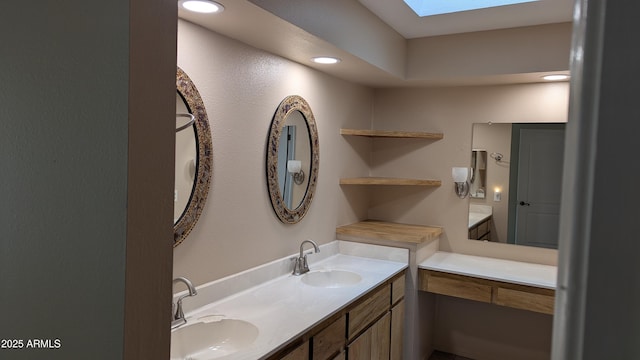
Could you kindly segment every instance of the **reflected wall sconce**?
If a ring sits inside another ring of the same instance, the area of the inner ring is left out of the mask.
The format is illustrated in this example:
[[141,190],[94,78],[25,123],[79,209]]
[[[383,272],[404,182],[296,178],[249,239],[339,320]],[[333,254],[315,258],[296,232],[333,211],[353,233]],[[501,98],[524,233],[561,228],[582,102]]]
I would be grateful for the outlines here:
[[297,160],[288,160],[287,165],[287,171],[292,174],[293,178],[295,184],[300,185],[304,182],[305,178],[305,174],[304,172],[301,168],[301,161]]
[[463,167],[452,167],[452,176],[455,183],[455,192],[459,198],[464,198],[468,195],[469,191],[468,176],[469,178],[469,168]]
[[496,162],[500,162],[504,158],[503,154],[495,152],[494,152],[490,154],[490,157],[494,159]]
[[195,116],[189,113],[177,113],[176,116],[176,122],[178,122],[177,118],[185,118],[190,119],[183,124],[176,127],[176,133],[189,127],[194,124],[195,120]]

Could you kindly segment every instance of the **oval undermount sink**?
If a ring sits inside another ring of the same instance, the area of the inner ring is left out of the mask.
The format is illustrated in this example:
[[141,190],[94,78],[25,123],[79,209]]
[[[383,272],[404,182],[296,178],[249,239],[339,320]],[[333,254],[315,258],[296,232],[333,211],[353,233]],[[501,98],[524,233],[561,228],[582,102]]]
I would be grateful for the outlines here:
[[312,271],[307,273],[302,276],[302,282],[311,286],[329,288],[335,288],[351,286],[360,282],[362,278],[356,273],[343,270],[318,270],[316,271]]
[[173,331],[171,337],[171,359],[175,360],[179,359],[200,360],[214,359],[237,352],[247,347],[253,343],[258,335],[258,328],[254,325],[246,321],[233,319],[223,319],[212,322],[198,322],[191,325],[188,324]]

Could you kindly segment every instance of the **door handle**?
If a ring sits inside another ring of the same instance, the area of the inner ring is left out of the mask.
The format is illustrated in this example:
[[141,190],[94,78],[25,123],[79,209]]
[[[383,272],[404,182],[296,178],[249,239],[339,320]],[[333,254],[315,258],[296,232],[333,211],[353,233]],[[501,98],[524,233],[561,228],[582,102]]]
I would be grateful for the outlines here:
[[519,205],[524,206],[530,206],[530,203],[524,202],[525,201],[521,201],[520,200]]

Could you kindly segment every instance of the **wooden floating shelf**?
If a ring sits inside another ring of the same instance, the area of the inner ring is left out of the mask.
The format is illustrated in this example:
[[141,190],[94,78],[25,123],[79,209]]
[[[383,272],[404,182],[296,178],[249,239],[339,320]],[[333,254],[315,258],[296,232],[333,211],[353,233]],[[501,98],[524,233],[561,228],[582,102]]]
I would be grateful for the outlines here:
[[442,233],[442,228],[418,225],[414,225],[386,222],[374,220],[365,220],[365,221],[338,227],[335,234],[369,239],[384,240],[420,244],[437,239]]
[[397,138],[410,138],[427,139],[438,140],[443,139],[443,133],[415,132],[398,131],[376,130],[348,129],[340,129],[340,135],[374,137]]
[[355,178],[344,178],[340,179],[340,185],[385,185],[408,186],[432,186],[434,187],[441,186],[441,181],[439,180],[418,179],[398,178],[374,177],[359,177]]

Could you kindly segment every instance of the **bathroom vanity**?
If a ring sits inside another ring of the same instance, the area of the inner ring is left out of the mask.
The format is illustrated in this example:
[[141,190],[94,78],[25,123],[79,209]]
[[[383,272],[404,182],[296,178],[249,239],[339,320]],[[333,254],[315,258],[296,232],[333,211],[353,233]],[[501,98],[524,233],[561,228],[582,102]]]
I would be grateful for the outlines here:
[[419,290],[456,297],[553,315],[557,268],[552,266],[497,259],[446,252],[438,252],[419,264]]
[[[321,246],[318,254],[308,254],[310,271],[300,276],[291,275],[294,255],[197,287],[198,295],[184,299],[184,308],[188,323],[172,332],[171,359],[289,359],[340,359],[348,355],[348,359],[401,359],[404,321],[405,272],[408,265],[408,250],[342,241],[335,241]],[[214,339],[214,333],[226,334],[227,339]]]

